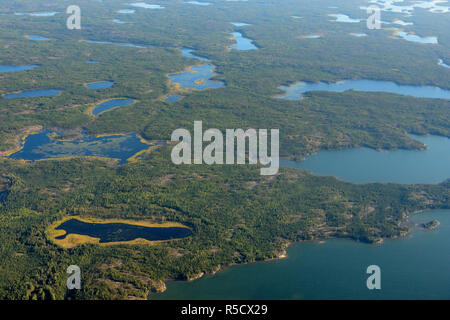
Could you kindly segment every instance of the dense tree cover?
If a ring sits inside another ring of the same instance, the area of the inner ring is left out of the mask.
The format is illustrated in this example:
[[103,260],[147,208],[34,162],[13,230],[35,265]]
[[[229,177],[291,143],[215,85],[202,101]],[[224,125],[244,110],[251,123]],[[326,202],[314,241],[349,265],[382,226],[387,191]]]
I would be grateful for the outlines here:
[[[272,258],[289,242],[330,237],[345,237],[367,242],[375,241],[382,237],[397,237],[409,230],[404,220],[411,212],[428,208],[449,208],[449,181],[438,185],[403,186],[392,184],[356,185],[342,182],[330,177],[316,177],[306,172],[292,169],[283,169],[278,176],[262,177],[257,169],[246,166],[173,166],[169,164],[170,151],[168,147],[154,153],[147,161],[120,167],[109,167],[101,162],[84,160],[46,161],[32,165],[20,164],[10,160],[1,161],[0,173],[13,181],[7,200],[0,207],[0,258],[2,262],[0,276],[0,298],[63,298],[65,294],[65,268],[71,264],[78,264],[83,270],[83,288],[75,298],[126,298],[130,296],[144,297],[152,290],[158,290],[162,279],[189,279],[202,272],[213,272],[219,266]],[[118,246],[108,247],[85,245],[70,249],[63,249],[50,242],[45,235],[46,228],[53,222],[68,214],[90,217],[133,219],[150,219],[155,222],[178,221],[191,227],[195,234],[190,238],[153,246]]]
[[[327,9],[334,1],[299,1],[231,2],[207,0],[216,4],[206,7],[185,5],[182,1],[167,1],[165,10],[137,9],[135,14],[119,16],[116,11],[125,7],[120,0],[79,1],[82,11],[82,31],[66,30],[65,1],[43,1],[5,0],[0,4],[0,65],[39,64],[39,68],[22,72],[0,73],[0,94],[26,89],[62,89],[62,95],[49,98],[0,100],[0,151],[11,149],[17,142],[17,137],[29,126],[60,127],[76,131],[81,128],[93,133],[138,132],[148,139],[168,139],[172,130],[182,127],[191,129],[194,120],[203,120],[205,128],[279,128],[281,133],[281,152],[284,157],[301,158],[320,149],[333,149],[363,146],[380,149],[405,148],[423,148],[421,144],[409,138],[408,133],[450,135],[448,100],[412,98],[390,94],[353,92],[339,93],[318,92],[306,94],[306,99],[297,102],[274,99],[280,85],[295,81],[329,81],[364,78],[388,80],[406,84],[424,84],[450,89],[449,72],[436,64],[439,57],[450,61],[448,23],[444,17],[420,11],[415,28],[419,34],[439,36],[439,46],[424,46],[392,38],[389,30],[374,31],[365,39],[349,36],[348,32],[368,32],[363,25],[330,23]],[[438,185],[350,184],[328,177],[317,177],[300,170],[284,169],[276,177],[261,177],[257,168],[242,166],[172,166],[168,146],[153,153],[142,162],[114,168],[101,161],[78,159],[27,164],[11,160],[0,160],[0,299],[113,298],[146,297],[150,291],[161,290],[165,279],[190,279],[202,272],[215,272],[219,266],[275,258],[288,242],[331,237],[345,237],[368,242],[404,234],[408,230],[404,220],[413,212],[429,208],[449,208],[450,181]],[[151,246],[121,246],[105,247],[86,245],[67,250],[57,247],[46,238],[45,230],[53,222],[68,214],[103,218],[150,219],[155,222],[178,221],[193,228],[193,238]],[[162,102],[161,97],[169,92],[166,74],[179,71],[199,61],[181,57],[179,47],[195,48],[198,55],[208,57],[217,68],[218,78],[227,84],[226,88],[194,92],[175,104]],[[228,51],[229,33],[236,29],[229,21],[240,21],[253,24],[238,30],[254,40],[261,49],[249,52]],[[140,100],[135,105],[114,110],[95,118],[86,111],[95,103],[115,96]],[[69,264],[79,264],[83,273],[83,289],[75,294],[65,290],[66,269]],[[359,9],[360,1],[340,1],[340,8],[354,17],[365,18],[365,12]],[[101,80],[114,81],[113,88],[97,91],[89,90],[82,84]],[[59,11],[55,17],[14,16],[12,12]],[[144,49],[89,43],[81,40],[105,41],[143,45]],[[30,41],[23,37],[28,34],[46,36],[50,41]],[[311,41],[298,36],[319,32],[323,38]],[[134,24],[117,25],[110,21],[118,17]],[[392,13],[384,13],[386,21],[394,17]],[[293,14],[302,15],[303,19],[291,19]],[[93,59],[99,64],[87,64]]]

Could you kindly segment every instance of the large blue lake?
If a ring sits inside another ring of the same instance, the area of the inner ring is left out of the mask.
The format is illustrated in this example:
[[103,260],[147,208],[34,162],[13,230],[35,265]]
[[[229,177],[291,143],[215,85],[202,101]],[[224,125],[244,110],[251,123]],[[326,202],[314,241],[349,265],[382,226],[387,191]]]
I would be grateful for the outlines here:
[[302,93],[316,91],[324,91],[343,92],[349,90],[372,92],[381,92],[394,93],[402,95],[406,95],[423,98],[435,98],[450,99],[450,90],[442,89],[438,87],[422,86],[400,85],[393,82],[386,81],[364,80],[349,80],[347,81],[341,81],[334,83],[325,83],[321,82],[315,83],[297,82],[288,86],[281,86],[278,88],[286,92],[283,94],[276,97],[278,98],[292,100],[302,100]]
[[24,71],[32,69],[39,67],[39,65],[29,65],[11,66],[5,66],[0,65],[0,73],[5,72]]
[[[166,293],[150,296],[150,299],[318,299],[450,299],[450,271],[450,211],[436,210],[415,215],[410,220],[411,225],[415,225],[414,230],[404,238],[385,241],[382,245],[370,245],[348,240],[338,239],[328,240],[324,243],[316,242],[306,242],[293,245],[287,250],[288,258],[271,262],[251,264],[231,267],[212,276],[207,276],[193,282],[168,282]],[[366,270],[369,265],[378,265],[381,269],[381,290],[368,290],[366,286]],[[442,223],[437,229],[426,231],[418,225],[436,219]]]
[[[350,240],[340,239],[333,239],[322,242],[307,242],[294,244],[287,250],[288,258],[280,260],[229,267],[215,275],[209,275],[193,282],[173,281],[169,282],[165,293],[150,296],[150,299],[344,299],[450,299],[450,271],[450,211],[436,210],[413,215],[408,222],[413,231],[403,238],[387,240],[382,245],[370,245]],[[321,152],[301,163],[289,163],[283,162],[280,164],[311,170],[317,174],[333,175],[349,181],[361,183],[374,181],[383,182],[412,183],[434,183],[450,178],[450,143],[448,138],[432,136],[411,136],[426,144],[430,148],[422,151],[412,151],[400,150],[388,152],[379,152],[363,148],[353,150]],[[381,290],[368,290],[366,286],[367,275],[366,270],[369,265],[378,265],[381,269]],[[440,226],[433,230],[424,230],[420,225],[435,219],[440,220]]]
[[408,184],[429,183],[438,183],[450,178],[450,139],[445,137],[433,136],[419,136],[413,135],[412,138],[422,142],[429,148],[420,151],[412,150],[377,151],[372,149],[362,148],[338,151],[322,151],[314,155],[309,157],[304,161],[299,162],[284,160],[279,161],[281,166],[301,169],[310,171],[317,175],[330,176],[335,176],[342,180],[357,183],[382,182],[388,182]]

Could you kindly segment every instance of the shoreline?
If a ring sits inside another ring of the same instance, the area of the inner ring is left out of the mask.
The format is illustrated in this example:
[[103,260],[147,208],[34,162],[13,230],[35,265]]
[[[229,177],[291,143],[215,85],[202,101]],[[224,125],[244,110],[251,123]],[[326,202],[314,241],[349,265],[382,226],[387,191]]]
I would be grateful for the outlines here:
[[[294,242],[288,241],[284,244],[276,257],[266,259],[259,261],[255,261],[239,263],[234,263],[224,266],[218,265],[213,272],[208,273],[204,272],[201,272],[185,280],[173,279],[165,279],[161,280],[164,284],[164,290],[157,292],[158,293],[162,293],[166,291],[168,282],[192,282],[204,277],[213,276],[222,271],[237,266],[241,266],[258,263],[268,263],[288,258],[289,257],[287,253],[288,249],[292,246],[304,243],[309,243],[316,242],[321,245],[326,243],[329,240],[347,240],[361,243],[369,245],[383,245],[386,240],[396,240],[404,238],[414,230],[417,226],[415,223],[412,228],[408,228],[408,231],[395,236],[384,238],[380,238],[375,240],[371,243],[359,241],[348,237],[330,237],[311,240],[303,240]],[[411,217],[415,215],[429,211],[441,210],[450,212],[450,208],[444,209],[429,209],[417,210],[406,216],[404,223],[408,224]],[[151,292],[146,299],[150,301],[155,292]],[[426,231],[431,231],[438,227],[439,225],[432,229]]]

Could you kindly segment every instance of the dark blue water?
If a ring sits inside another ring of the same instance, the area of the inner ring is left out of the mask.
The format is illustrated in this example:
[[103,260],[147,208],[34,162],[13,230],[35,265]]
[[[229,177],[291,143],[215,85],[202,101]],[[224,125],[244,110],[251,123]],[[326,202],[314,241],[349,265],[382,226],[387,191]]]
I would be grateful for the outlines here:
[[48,89],[44,89],[42,90],[25,90],[20,92],[20,93],[7,94],[3,97],[7,99],[27,98],[46,97],[55,96],[59,95],[62,91],[60,90]]
[[104,243],[122,241],[129,241],[137,239],[145,239],[149,241],[161,241],[184,238],[192,235],[192,231],[190,229],[181,227],[150,227],[140,226],[122,223],[88,223],[75,219],[71,219],[64,222],[54,230],[65,230],[67,233],[54,239],[65,239],[68,234],[75,234],[84,235],[100,239],[100,243]]
[[6,201],[9,194],[9,191],[1,191],[0,194],[0,203],[4,203]]
[[450,99],[450,90],[445,90],[438,87],[419,86],[399,85],[393,82],[385,81],[363,80],[351,80],[347,81],[342,81],[334,83],[314,83],[298,82],[288,86],[278,87],[286,93],[277,97],[280,98],[290,100],[302,100],[302,93],[316,91],[324,91],[343,92],[349,90],[372,92],[385,92],[424,98],[435,98]]
[[[44,131],[40,133],[31,135],[26,140],[23,149],[11,155],[10,158],[17,159],[22,159],[32,161],[47,159],[61,158],[75,156],[94,156],[111,158],[115,159],[119,159],[119,164],[124,164],[131,157],[141,151],[149,148],[152,146],[142,142],[139,136],[131,133],[122,135],[103,136],[99,137],[88,135],[83,135],[82,137],[67,141],[56,140],[52,138],[53,131]],[[151,145],[161,144],[160,142],[156,142]]]
[[0,64],[0,73],[2,72],[6,72],[23,71],[33,69],[39,67],[39,65],[30,65],[12,66],[1,66]]
[[408,150],[380,151],[364,148],[341,150],[343,151],[322,151],[314,155],[309,157],[304,161],[300,162],[281,160],[279,165],[283,166],[307,170],[312,172],[317,175],[328,176],[335,176],[342,180],[357,183],[382,182],[389,182],[406,184],[429,183],[438,183],[450,178],[450,139],[445,137],[431,136],[418,136],[414,135],[412,138],[422,142],[429,147],[427,150],[417,151]]
[[98,115],[102,113],[118,107],[121,107],[130,105],[134,104],[134,100],[130,99],[124,99],[115,99],[106,101],[98,105],[94,108],[92,112],[94,115]]

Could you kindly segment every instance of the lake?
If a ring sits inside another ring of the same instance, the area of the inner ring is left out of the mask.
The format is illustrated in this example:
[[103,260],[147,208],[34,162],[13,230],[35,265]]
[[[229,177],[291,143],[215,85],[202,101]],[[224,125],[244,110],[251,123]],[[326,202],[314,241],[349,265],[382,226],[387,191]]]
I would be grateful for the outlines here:
[[[167,292],[148,297],[155,300],[172,299],[368,299],[449,299],[450,267],[450,210],[435,210],[411,216],[409,223],[414,230],[404,238],[387,240],[381,245],[371,245],[344,239],[297,243],[287,249],[287,258],[270,262],[258,263],[229,267],[215,275],[209,275],[193,282],[173,281],[167,282]],[[345,180],[359,183],[372,182],[423,183],[435,183],[450,178],[450,139],[436,136],[411,136],[425,143],[430,149],[421,151],[398,150],[387,152],[379,152],[365,148],[339,151],[322,151],[303,162],[297,163],[281,161],[281,165],[310,170],[318,174],[333,175]],[[368,290],[366,286],[366,267],[376,264],[381,268],[381,290]],[[419,225],[437,219],[441,224],[436,230],[425,230]]]
[[128,5],[140,8],[151,9],[153,10],[158,9],[164,9],[164,7],[160,5],[149,4],[141,2],[136,2],[138,3],[131,3]]
[[86,40],[85,42],[93,44],[101,44],[112,45],[122,47],[128,47],[144,49],[147,47],[139,45],[127,43],[118,43],[114,42],[102,41]]
[[163,101],[170,102],[174,102],[182,100],[182,97],[176,95],[172,95],[168,97]]
[[232,25],[237,27],[250,26],[251,24],[240,22],[230,22]]
[[92,111],[92,114],[96,116],[102,113],[119,107],[128,106],[133,104],[136,102],[132,99],[124,98],[120,98],[116,99],[113,99],[107,100],[95,106]]
[[86,86],[89,89],[96,90],[109,88],[113,86],[114,84],[114,82],[104,81],[102,82],[87,83]]
[[445,63],[443,63],[445,62],[441,59],[438,60],[438,65],[439,65],[446,68],[450,68],[450,66]]
[[198,56],[198,55],[193,54],[194,49],[185,48],[181,48],[182,56],[187,58],[191,58],[198,59],[202,61],[206,61],[209,62],[210,60],[206,58]]
[[329,14],[328,16],[335,18],[337,20],[333,20],[336,22],[347,23],[358,23],[362,20],[358,19],[353,19],[346,15],[342,14]]
[[450,99],[450,90],[442,89],[438,87],[422,86],[401,85],[388,81],[362,80],[346,80],[333,83],[325,83],[321,82],[315,83],[302,82],[302,81],[294,83],[288,86],[281,86],[278,88],[286,93],[276,97],[279,98],[289,100],[302,100],[302,93],[316,91],[325,91],[342,92],[350,90],[370,92],[382,92],[393,93],[402,95],[406,95],[423,98],[435,98]]
[[211,80],[210,79],[216,75],[214,72],[215,66],[207,62],[210,62],[210,60],[206,58],[198,56],[192,53],[195,50],[187,48],[181,48],[182,56],[188,58],[196,59],[208,63],[203,65],[189,67],[186,71],[170,74],[168,76],[170,82],[175,85],[177,89],[183,89],[188,90],[192,89],[199,90],[203,90],[213,88],[221,88],[225,86],[223,82]]
[[83,134],[79,137],[69,140],[65,140],[55,139],[54,136],[58,136],[58,132],[46,130],[39,133],[28,136],[21,150],[9,156],[9,158],[31,161],[46,159],[53,159],[70,157],[74,156],[81,157],[89,156],[110,158],[119,160],[119,164],[123,164],[143,151],[148,150],[153,146],[163,144],[165,142],[148,142],[144,140],[138,135],[133,133],[98,136]]
[[137,239],[144,239],[150,241],[164,241],[184,238],[192,235],[192,231],[190,229],[182,227],[149,227],[123,223],[98,223],[86,222],[75,219],[71,219],[64,222],[55,228],[55,230],[65,230],[66,234],[54,238],[57,240],[63,240],[70,234],[86,235],[87,236],[100,239],[99,243],[120,242],[131,241]]
[[350,35],[357,37],[365,37],[368,35],[364,33],[350,33]]
[[122,10],[118,10],[117,13],[124,14],[131,14],[135,13],[135,10],[131,9],[120,9]]
[[205,65],[190,67],[188,71],[169,75],[169,78],[172,83],[177,85],[181,89],[190,89],[203,90],[211,88],[221,88],[225,86],[222,82],[210,80],[209,79],[215,76],[214,70],[215,66],[209,64]]
[[11,66],[5,66],[0,65],[0,73],[5,72],[24,71],[32,69],[39,67],[39,65],[29,65]]
[[425,150],[409,150],[377,151],[372,149],[364,148],[350,149],[338,151],[320,151],[315,155],[308,157],[305,161],[299,162],[284,160],[280,160],[280,166],[288,167],[306,170],[310,171],[317,175],[326,176],[335,176],[342,180],[357,183],[382,182],[388,182],[404,184],[433,183],[438,183],[450,178],[450,139],[445,137],[433,136],[419,136],[413,135],[412,138],[422,142],[429,147]]
[[399,32],[397,32],[396,35],[401,38],[408,41],[413,42],[425,44],[438,44],[438,40],[437,37],[432,36],[430,37],[422,37],[415,34],[414,34],[401,31]]
[[[287,249],[288,258],[270,262],[249,264],[231,267],[212,276],[207,276],[193,282],[174,281],[167,283],[167,291],[161,294],[151,295],[150,299],[160,300],[165,299],[339,299],[450,299],[450,271],[450,211],[436,210],[417,214],[410,219],[411,225],[415,225],[413,232],[400,239],[387,240],[381,245],[370,245],[349,240],[339,239],[328,240],[324,243],[316,242],[298,243]],[[366,267],[376,264],[381,268],[381,290],[368,290],[366,286]],[[435,219],[442,223],[437,229],[426,231],[417,225]]]
[[250,39],[246,38],[239,32],[235,32],[231,33],[232,35],[232,39],[237,42],[229,47],[229,48],[233,50],[245,51],[250,50],[256,50],[259,48],[258,47],[254,45]]
[[0,203],[4,203],[7,199],[9,192],[10,191],[0,191]]
[[190,4],[204,6],[208,6],[213,4],[208,2],[191,1],[190,1],[188,1],[184,3]]
[[36,36],[29,35],[25,36],[27,39],[36,41],[40,41],[49,40],[49,38],[44,37],[40,36]]
[[43,89],[41,90],[27,90],[21,91],[18,93],[13,93],[4,95],[4,98],[9,99],[26,98],[47,97],[55,96],[59,95],[62,91],[61,90],[47,89]]
[[20,16],[29,15],[27,16],[40,17],[51,17],[56,15],[58,13],[56,12],[35,12],[33,13],[15,13],[15,15]]

